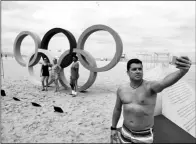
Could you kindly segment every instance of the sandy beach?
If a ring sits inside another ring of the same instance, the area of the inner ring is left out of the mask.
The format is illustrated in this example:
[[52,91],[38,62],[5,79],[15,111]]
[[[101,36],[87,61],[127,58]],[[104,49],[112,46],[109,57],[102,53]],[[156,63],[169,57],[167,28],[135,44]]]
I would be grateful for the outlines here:
[[[126,62],[120,62],[112,69],[110,71],[99,73],[95,82],[85,93],[81,93],[76,97],[72,97],[69,93],[71,92],[64,90],[62,86],[59,92],[55,93],[53,83],[47,92],[42,92],[40,86],[33,85],[28,79],[28,73],[26,68],[21,66],[13,59],[3,60],[4,68],[4,77],[2,80],[2,88],[6,91],[6,96],[1,99],[2,113],[1,117],[2,131],[1,135],[2,139],[2,143],[57,143],[55,142],[62,143],[106,143],[110,142],[110,129],[112,118],[112,114],[115,102],[117,88],[122,84],[128,82],[128,78],[126,74]],[[183,79],[195,90],[195,67],[194,65]],[[81,66],[80,72],[79,85],[82,85],[88,79],[89,72]],[[52,105],[61,107],[65,113],[55,113]],[[35,66],[35,71],[37,79],[39,79],[39,66]],[[41,105],[43,107],[36,107],[32,106],[31,102],[35,102]],[[104,65],[109,62],[97,62],[99,67]],[[69,77],[69,67],[65,69],[65,75]],[[13,96],[18,98],[22,101],[17,101],[13,100]]]

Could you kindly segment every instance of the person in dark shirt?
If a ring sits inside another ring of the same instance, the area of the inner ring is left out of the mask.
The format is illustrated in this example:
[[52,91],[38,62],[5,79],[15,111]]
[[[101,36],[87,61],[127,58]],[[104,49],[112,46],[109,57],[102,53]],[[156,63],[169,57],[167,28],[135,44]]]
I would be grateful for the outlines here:
[[[53,65],[49,63],[47,59],[48,58],[44,58],[44,62],[42,63],[40,77],[42,77],[41,81],[42,83],[42,87],[43,87],[42,91],[47,91],[48,84],[49,74],[49,67],[50,67]],[[46,81],[46,85],[44,85],[44,81]]]

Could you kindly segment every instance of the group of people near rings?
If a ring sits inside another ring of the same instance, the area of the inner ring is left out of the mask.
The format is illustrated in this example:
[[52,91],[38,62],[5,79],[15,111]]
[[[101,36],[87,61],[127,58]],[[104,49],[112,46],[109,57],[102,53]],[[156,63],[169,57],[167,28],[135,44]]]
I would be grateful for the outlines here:
[[[142,62],[138,59],[130,59],[127,63],[126,71],[129,81],[118,88],[116,94],[116,102],[113,111],[111,127],[110,126],[111,132],[111,143],[154,143],[154,133],[153,129],[154,123],[154,113],[156,102],[157,97],[157,93],[159,93],[168,87],[174,84],[186,74],[191,66],[191,60],[186,56],[182,56],[177,58],[174,64],[179,70],[171,73],[166,76],[161,80],[154,81],[144,80],[143,77],[143,66]],[[61,68],[56,64],[58,60],[54,59],[54,64],[50,64],[45,58],[41,70],[42,82],[43,90],[47,90],[49,73],[48,67],[52,67],[51,77],[54,82],[55,80],[56,88],[56,92],[59,88],[58,84],[59,76],[59,71]],[[77,81],[79,77],[79,65],[77,56],[73,56],[73,62],[71,68],[70,86],[71,86],[73,95],[77,95]],[[116,128],[120,118],[121,112],[123,112],[123,124],[121,128]],[[44,85],[44,80],[46,80],[46,85]]]
[[[43,58],[43,64],[41,61],[40,64],[42,64],[41,69],[40,75],[42,84],[42,91],[47,91],[50,84],[54,82],[55,84],[55,92],[58,92],[59,90],[59,84],[60,72],[62,68],[57,64],[57,59],[55,58],[53,59],[53,63],[50,63],[48,59],[47,58]],[[78,58],[75,54],[73,57],[73,62],[71,66],[71,68],[70,85],[72,90],[71,94],[74,96],[78,95],[77,94],[78,86],[77,84],[79,76],[79,65]],[[49,76],[50,78],[50,83],[49,80]],[[51,74],[49,71],[51,70]],[[51,69],[49,69],[50,67]]]

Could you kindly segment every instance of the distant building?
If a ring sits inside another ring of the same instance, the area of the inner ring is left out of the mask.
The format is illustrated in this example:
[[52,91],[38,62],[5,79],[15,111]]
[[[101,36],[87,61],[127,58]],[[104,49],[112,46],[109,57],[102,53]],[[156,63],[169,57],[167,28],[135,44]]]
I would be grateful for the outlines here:
[[121,58],[125,58],[126,54],[122,54]]
[[126,54],[122,54],[120,60],[121,61],[126,61],[127,57],[126,59]]

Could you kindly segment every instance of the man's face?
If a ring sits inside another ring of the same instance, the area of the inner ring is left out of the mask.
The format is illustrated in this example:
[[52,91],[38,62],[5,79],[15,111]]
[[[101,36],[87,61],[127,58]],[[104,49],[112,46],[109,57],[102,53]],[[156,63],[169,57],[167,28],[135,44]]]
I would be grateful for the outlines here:
[[131,80],[139,80],[143,79],[143,68],[142,64],[140,64],[132,63],[130,66],[129,71],[128,69],[127,73]]

